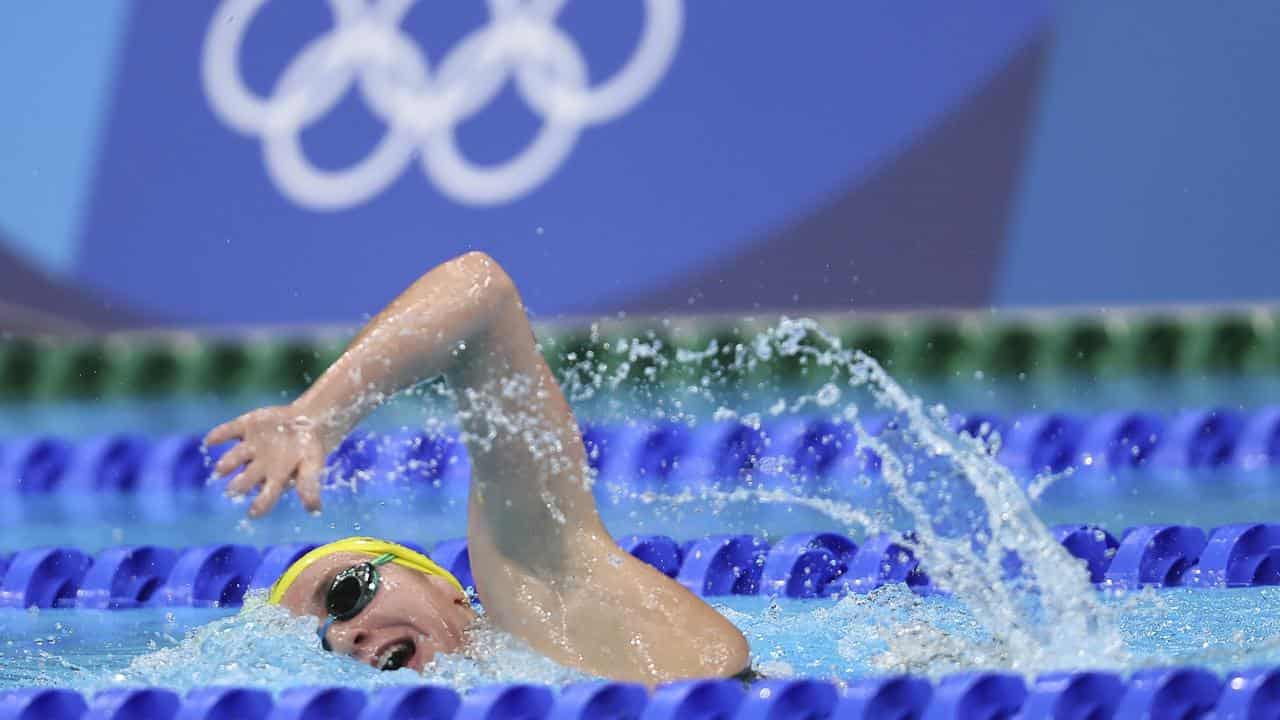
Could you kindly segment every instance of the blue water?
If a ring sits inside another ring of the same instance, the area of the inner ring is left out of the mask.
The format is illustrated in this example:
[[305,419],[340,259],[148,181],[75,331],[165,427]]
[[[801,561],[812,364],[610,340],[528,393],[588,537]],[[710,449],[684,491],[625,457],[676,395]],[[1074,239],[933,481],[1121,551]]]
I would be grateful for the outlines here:
[[[1224,407],[1244,411],[1273,403],[1280,394],[1280,376],[1175,376],[1169,377],[1085,379],[992,378],[978,373],[938,380],[911,380],[903,383],[912,394],[957,410],[972,410],[1004,414],[1052,410],[1087,414],[1120,409],[1138,409],[1165,414],[1184,408]],[[168,399],[110,399],[88,402],[17,402],[0,405],[0,438],[47,432],[70,438],[125,431],[151,436],[173,433],[201,433],[229,418],[260,406],[288,402],[293,396],[282,393],[228,395],[224,397],[197,395]],[[580,420],[592,421],[651,415],[679,404],[685,413],[707,415],[723,404],[745,413],[764,410],[778,398],[795,394],[795,389],[770,386],[743,393],[740,388],[718,384],[696,390],[664,388],[658,393],[624,385],[612,386],[606,377],[605,386],[579,393],[572,403]],[[426,388],[415,395],[390,402],[365,421],[364,427],[377,431],[451,420],[449,405]]]
[[[608,380],[566,388],[585,420],[615,421],[641,415],[685,422],[751,416],[789,405],[854,421],[861,409],[892,413],[910,431],[878,440],[877,452],[890,460],[879,477],[844,477],[806,490],[802,497],[748,492],[667,497],[597,486],[602,515],[613,534],[658,533],[685,539],[715,532],[746,532],[772,539],[794,532],[834,530],[860,539],[864,532],[912,527],[921,534],[926,565],[955,595],[920,598],[897,586],[840,601],[722,598],[718,607],[749,636],[756,663],[769,674],[832,677],[903,671],[935,675],[962,668],[1012,668],[1027,672],[1068,667],[1133,667],[1189,661],[1221,668],[1280,661],[1280,589],[1151,591],[1123,596],[1100,596],[1044,530],[1044,524],[1091,522],[1117,531],[1135,523],[1172,522],[1204,526],[1280,518],[1279,478],[1269,471],[1174,474],[1145,470],[1119,476],[1082,473],[1057,479],[1034,503],[975,443],[951,435],[938,414],[868,368],[842,357],[849,382],[834,397],[731,384],[724,378],[658,396],[610,391]],[[206,684],[249,684],[276,688],[305,682],[359,685],[424,681],[411,672],[379,673],[315,648],[313,624],[251,599],[244,610],[0,611],[0,687],[61,684],[86,689],[116,684],[157,684],[180,688]],[[0,548],[8,550],[59,543],[92,552],[109,545],[238,542],[262,545],[365,533],[430,544],[465,534],[460,497],[373,481],[356,493],[341,488],[328,491],[324,516],[308,516],[290,499],[273,516],[251,523],[243,519],[244,508],[212,492],[159,496],[31,496],[0,502]],[[1207,379],[1166,383],[1135,381],[1081,386],[966,377],[914,388],[921,396],[963,407],[1006,412],[1050,409],[1093,410],[1138,407],[1167,412],[1183,405],[1249,408],[1275,395],[1275,381]],[[52,405],[0,409],[0,435],[48,432],[74,437],[125,430],[147,434],[193,432],[279,397],[237,397],[179,402]],[[465,656],[443,657],[424,679],[459,686],[504,680],[564,683],[581,676],[540,658],[509,636],[482,626]],[[429,395],[396,403],[369,420],[369,429],[435,426],[448,418],[447,406]],[[1017,545],[1026,573],[1020,583],[1004,583],[997,573],[1004,548]]]
[[[70,493],[10,497],[0,504],[0,547],[8,551],[51,545],[70,545],[89,552],[121,544],[189,545],[230,541],[261,545],[303,540],[322,541],[357,533],[402,537],[425,545],[466,535],[462,496],[443,496],[433,489],[376,481],[357,492],[332,488],[323,495],[327,512],[318,517],[306,514],[292,496],[285,499],[277,513],[251,523],[244,519],[245,505],[230,502],[217,492],[140,495],[78,495]],[[1280,474],[1272,470],[1203,470],[1190,473],[1141,469],[1117,476],[1082,473],[1056,480],[1033,505],[1045,524],[1095,523],[1115,533],[1136,524],[1167,523],[1208,527],[1232,523],[1280,520]],[[698,503],[679,503],[639,496],[633,489],[599,487],[596,492],[602,515],[612,534],[675,534],[682,540],[712,533],[747,533],[775,538],[794,532],[825,531],[850,532],[850,528],[831,516],[800,503],[781,500],[762,502],[748,495],[718,504],[714,513]],[[835,482],[816,490],[815,495],[851,503],[859,500],[845,483]]]
[[[421,677],[408,670],[383,673],[319,650],[314,640],[314,619],[297,619],[252,597],[244,610],[190,609],[119,611],[0,611],[0,688],[41,685],[74,687],[87,690],[119,685],[153,684],[183,689],[211,683],[248,685],[277,689],[309,680],[368,688],[388,684],[436,682],[462,687],[501,681],[522,681],[561,684],[585,677],[541,658],[512,638],[493,630],[481,631],[468,656],[444,656]],[[911,672],[935,676],[961,669],[1003,667],[1008,661],[962,604],[942,596],[918,597],[899,586],[888,586],[869,595],[832,600],[791,600],[756,597],[723,598],[713,603],[749,637],[756,666],[774,677],[802,676],[834,679],[890,672]],[[1131,658],[1125,669],[1182,662],[1202,664],[1217,670],[1280,662],[1280,587],[1209,591],[1177,589],[1108,597],[1107,603],[1117,609],[1121,633]]]

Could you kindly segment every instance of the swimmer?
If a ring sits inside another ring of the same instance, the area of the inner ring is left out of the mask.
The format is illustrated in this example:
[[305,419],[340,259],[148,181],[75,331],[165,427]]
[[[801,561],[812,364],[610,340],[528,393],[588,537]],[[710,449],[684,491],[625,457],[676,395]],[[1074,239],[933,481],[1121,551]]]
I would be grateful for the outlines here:
[[[367,414],[398,392],[441,374],[453,389],[472,467],[468,504],[468,550],[477,593],[487,619],[558,663],[606,678],[650,684],[692,677],[750,677],[748,645],[741,632],[695,594],[620,548],[602,525],[590,487],[590,472],[578,425],[563,394],[539,350],[516,287],[506,272],[489,256],[473,251],[428,271],[367,324],[335,363],[291,404],[255,410],[210,431],[205,442],[210,445],[239,440],[215,466],[221,476],[239,471],[226,490],[235,497],[258,491],[248,510],[252,518],[268,514],[288,489],[295,489],[308,511],[321,509],[320,479],[327,456]],[[369,538],[352,538],[319,548],[296,561],[273,586],[268,599],[296,614],[317,617],[321,646],[384,670],[408,667],[421,672],[437,653],[459,652],[476,615],[457,580],[426,557],[401,546]]]

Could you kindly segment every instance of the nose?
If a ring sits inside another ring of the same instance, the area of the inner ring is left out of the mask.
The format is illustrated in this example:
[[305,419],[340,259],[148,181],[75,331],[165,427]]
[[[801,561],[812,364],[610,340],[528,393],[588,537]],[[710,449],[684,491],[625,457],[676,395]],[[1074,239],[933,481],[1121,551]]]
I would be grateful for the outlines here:
[[326,636],[328,642],[334,653],[359,657],[368,652],[366,646],[369,636],[367,632],[357,622],[336,622],[331,625]]

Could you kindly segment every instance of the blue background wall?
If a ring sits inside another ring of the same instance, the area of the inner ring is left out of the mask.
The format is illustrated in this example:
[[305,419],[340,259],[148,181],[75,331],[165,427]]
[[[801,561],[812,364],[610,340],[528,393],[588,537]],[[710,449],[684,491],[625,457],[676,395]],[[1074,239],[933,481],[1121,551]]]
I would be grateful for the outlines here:
[[[0,30],[0,74],[12,100],[0,120],[0,301],[99,325],[318,322],[352,322],[435,262],[473,247],[490,251],[515,274],[532,309],[540,315],[889,306],[1082,304],[1275,298],[1270,272],[1280,258],[1280,213],[1275,202],[1280,106],[1272,73],[1280,64],[1280,5],[1255,0],[1219,5],[979,0],[962,6],[935,0],[910,4],[823,1],[806,4],[686,2],[674,58],[652,91],[617,119],[585,128],[561,166],[525,195],[493,205],[459,203],[411,163],[385,190],[347,208],[320,211],[289,196],[264,168],[262,142],[233,128],[215,110],[200,79],[206,36],[221,3],[54,2],[23,9]],[[329,32],[334,22],[326,4],[275,1],[253,18],[238,57],[248,87],[265,96],[306,45]],[[572,0],[556,22],[580,50],[593,86],[625,65],[645,20],[642,2],[603,6]],[[543,121],[509,83],[484,109],[455,128],[460,147],[472,161],[493,166],[519,151]],[[301,134],[304,151],[320,167],[337,169],[360,159],[388,128],[356,91]],[[400,26],[434,69],[467,33],[491,23],[481,3],[418,4]]]
[[1189,302],[1276,298],[1280,293],[1276,270],[1280,255],[1280,92],[1275,76],[1280,63],[1280,4],[1258,0],[1225,4],[1140,1],[1117,3],[1091,0],[1063,5],[1055,25],[1054,49],[1044,77],[1031,146],[995,301],[1016,304]]

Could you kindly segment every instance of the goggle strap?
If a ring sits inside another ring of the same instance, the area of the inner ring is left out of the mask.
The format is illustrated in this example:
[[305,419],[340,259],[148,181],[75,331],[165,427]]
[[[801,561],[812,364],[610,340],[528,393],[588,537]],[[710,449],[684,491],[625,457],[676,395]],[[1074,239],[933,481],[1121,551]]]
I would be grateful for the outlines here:
[[336,621],[336,617],[330,614],[317,630],[317,634],[320,640],[322,648],[326,651],[332,651],[327,641],[327,633],[331,625]]

